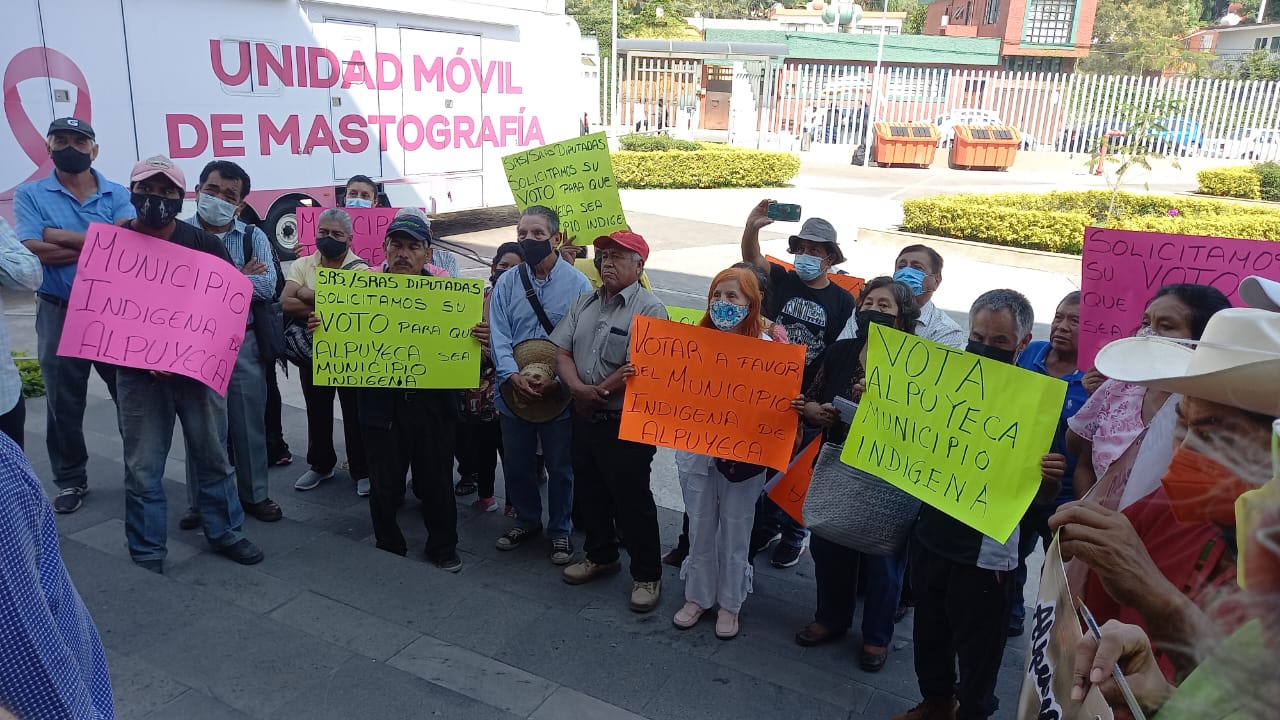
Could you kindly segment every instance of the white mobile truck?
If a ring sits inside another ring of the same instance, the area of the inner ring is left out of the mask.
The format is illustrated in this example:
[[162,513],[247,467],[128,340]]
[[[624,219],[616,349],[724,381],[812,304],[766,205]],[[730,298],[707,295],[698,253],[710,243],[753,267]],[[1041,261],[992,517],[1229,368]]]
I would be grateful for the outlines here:
[[19,184],[52,172],[43,137],[52,118],[75,115],[94,125],[101,151],[95,167],[122,185],[134,161],[163,152],[179,163],[193,186],[204,164],[222,158],[242,164],[253,179],[243,219],[260,223],[287,259],[296,245],[295,209],[301,205],[332,206],[341,201],[345,179],[360,173],[381,181],[390,204],[446,212],[513,202],[499,158],[508,153],[577,135],[584,108],[576,107],[581,70],[579,29],[557,0],[6,0],[0,43],[5,123],[0,129],[0,214],[12,218],[12,193]]

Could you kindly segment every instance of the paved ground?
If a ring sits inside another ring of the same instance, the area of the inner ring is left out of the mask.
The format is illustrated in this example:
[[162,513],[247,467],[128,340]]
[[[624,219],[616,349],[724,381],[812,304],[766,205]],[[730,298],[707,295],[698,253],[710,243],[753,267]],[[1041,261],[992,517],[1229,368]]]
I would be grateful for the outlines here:
[[[168,466],[171,530],[169,570],[163,578],[133,567],[124,545],[121,451],[111,403],[95,380],[86,418],[92,491],[80,513],[58,517],[66,561],[104,636],[122,718],[599,718],[887,718],[915,702],[909,620],[900,625],[888,666],[875,676],[856,669],[857,635],[835,646],[803,649],[790,636],[811,618],[814,594],[809,556],[794,570],[777,571],[760,561],[738,640],[718,642],[707,623],[687,633],[674,630],[669,619],[681,602],[682,584],[668,567],[662,604],[652,615],[635,615],[626,608],[627,576],[581,587],[566,586],[546,559],[544,547],[499,554],[492,542],[507,524],[499,514],[478,515],[459,505],[464,570],[457,576],[435,570],[416,553],[402,560],[373,548],[367,508],[344,475],[305,495],[291,489],[303,461],[271,471],[272,496],[285,508],[285,521],[269,525],[248,519],[247,533],[268,552],[264,564],[245,569],[206,552],[200,535],[176,529],[184,495],[180,438]],[[708,277],[736,260],[741,221],[761,190],[624,192],[631,221],[655,246],[649,269],[666,303],[695,306],[704,302]],[[795,187],[769,193],[805,205],[806,215],[827,215],[849,240],[857,226],[889,228],[897,199],[918,191],[880,172],[809,160]],[[1078,278],[1008,265],[977,256],[949,261],[938,303],[948,311],[963,311],[976,294],[998,284],[1026,290],[1042,319]],[[654,484],[667,545],[678,535],[680,500],[671,455],[661,450],[654,464]],[[846,242],[849,271],[869,277],[890,270],[896,246]],[[35,350],[31,299],[6,295],[6,316],[19,354]],[[305,451],[305,417],[296,380],[281,377],[287,438],[297,453]],[[1022,642],[1012,641],[1006,654],[998,718],[1012,718],[1023,655]],[[29,403],[28,448],[38,473],[48,479],[43,401]],[[504,228],[453,236],[484,255],[513,234]],[[935,170],[914,188],[968,189],[973,176]],[[411,499],[400,516],[412,547],[422,547],[424,532]],[[1013,186],[1034,184],[1042,169],[989,175]],[[783,253],[785,231],[765,234],[767,252]],[[1185,172],[1174,180],[1186,190]]]

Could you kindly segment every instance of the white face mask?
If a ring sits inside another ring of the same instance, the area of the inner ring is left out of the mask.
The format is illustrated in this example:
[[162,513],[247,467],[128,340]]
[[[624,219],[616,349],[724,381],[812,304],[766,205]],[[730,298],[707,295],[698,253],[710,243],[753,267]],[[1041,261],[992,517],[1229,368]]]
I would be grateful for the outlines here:
[[197,201],[197,212],[200,218],[211,227],[223,227],[229,225],[235,217],[237,206],[222,199],[205,193],[199,193]]
[[372,208],[374,203],[370,200],[360,198],[348,197],[345,201],[345,206],[349,208]]

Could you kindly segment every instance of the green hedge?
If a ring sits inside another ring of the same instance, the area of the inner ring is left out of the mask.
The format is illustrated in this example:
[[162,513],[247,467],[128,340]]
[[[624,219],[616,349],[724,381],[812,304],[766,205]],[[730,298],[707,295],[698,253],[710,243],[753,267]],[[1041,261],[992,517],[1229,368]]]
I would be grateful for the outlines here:
[[22,384],[22,394],[24,398],[36,398],[45,395],[46,391],[40,367],[37,360],[29,358],[20,358],[17,352],[11,353],[15,358],[15,364],[19,371]]
[[619,148],[626,151],[641,152],[657,152],[673,150],[690,152],[704,149],[703,144],[692,141],[674,139],[665,135],[628,134],[619,138]]
[[928,197],[905,201],[902,230],[984,243],[1075,254],[1081,253],[1084,228],[1091,225],[1157,232],[1280,241],[1280,209],[1208,199],[1122,193],[1117,196],[1115,218],[1107,216],[1111,195],[1108,191],[1077,192],[968,194]]
[[719,150],[677,150],[637,152],[624,150],[613,153],[611,159],[615,178],[620,188],[715,188],[738,187],[774,187],[786,184],[800,171],[800,161],[797,156],[787,153],[740,149],[732,151]]
[[1261,199],[1261,182],[1259,176],[1249,167],[1229,167],[1203,170],[1197,173],[1198,193],[1215,196],[1254,199]]

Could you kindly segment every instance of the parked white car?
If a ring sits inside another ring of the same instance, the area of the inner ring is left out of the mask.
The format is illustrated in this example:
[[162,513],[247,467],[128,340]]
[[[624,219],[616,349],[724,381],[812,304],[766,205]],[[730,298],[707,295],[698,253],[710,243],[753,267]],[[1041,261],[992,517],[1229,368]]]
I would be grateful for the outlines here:
[[1229,132],[1225,137],[1212,138],[1206,142],[1205,150],[1210,157],[1223,158],[1237,158],[1267,161],[1280,158],[1280,130],[1260,128],[1239,128]]
[[[936,118],[934,122],[938,127],[940,136],[939,147],[950,147],[954,139],[954,127],[958,125],[987,125],[1002,126],[1009,125],[994,111],[983,109],[963,108],[950,111]],[[1022,139],[1019,147],[1023,150],[1037,150],[1041,146],[1038,139],[1020,130],[1018,131]]]

